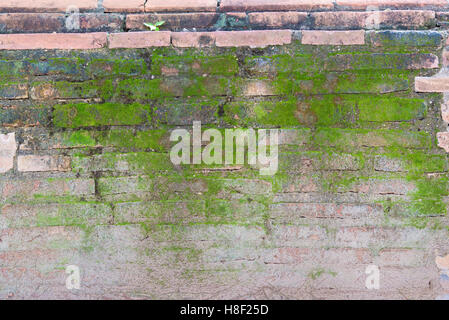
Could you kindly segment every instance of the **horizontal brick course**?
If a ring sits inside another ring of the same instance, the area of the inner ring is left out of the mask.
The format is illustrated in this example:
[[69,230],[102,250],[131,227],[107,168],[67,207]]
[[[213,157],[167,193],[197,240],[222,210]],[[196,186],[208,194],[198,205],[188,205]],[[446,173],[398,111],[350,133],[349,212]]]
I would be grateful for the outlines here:
[[67,12],[68,8],[73,8],[75,7],[82,11],[87,10],[92,10],[97,8],[97,0],[79,0],[75,1],[71,0],[37,0],[0,0],[0,11],[3,12]]
[[282,45],[291,43],[292,32],[288,30],[267,30],[263,31],[219,31],[215,32],[216,42],[217,47],[233,47],[248,46],[252,48],[259,47],[264,47],[274,45]]
[[356,9],[360,9],[364,10],[370,7],[389,8],[401,8],[424,7],[447,7],[448,3],[443,0],[423,0],[425,1],[417,0],[336,0],[336,5],[342,7]]
[[145,12],[152,12],[183,11],[187,12],[192,11],[215,11],[217,7],[217,0],[185,0],[181,1],[177,0],[147,0],[145,3]]
[[306,22],[308,18],[308,13],[304,12],[253,12],[248,14],[248,18],[249,22],[252,26],[261,27],[294,27],[302,24]]
[[178,47],[206,47],[210,46],[215,45],[215,32],[175,32],[171,34],[171,42],[173,46]]
[[36,34],[24,34],[4,35],[0,35],[0,49],[15,50],[42,49],[98,49],[106,46],[107,40],[107,33],[75,33],[71,34],[57,33],[38,33]]
[[142,48],[151,47],[170,46],[170,32],[149,32],[137,32],[117,33],[113,33],[109,34],[108,38],[109,48]]
[[48,156],[26,155],[18,156],[18,170],[24,172],[34,172],[57,171],[70,171],[70,157],[56,156]]
[[125,1],[115,0],[104,0],[103,5],[105,12],[144,12],[144,8],[145,0],[129,0]]
[[320,29],[335,29],[339,30],[352,29],[385,29],[390,28],[399,29],[416,29],[425,27],[435,23],[435,12],[431,11],[417,10],[396,10],[392,11],[377,11],[359,12],[349,11],[327,12],[314,12],[310,14],[313,22],[313,28]]
[[301,41],[303,44],[318,45],[363,45],[365,42],[365,32],[360,30],[358,31],[302,31],[302,37]]
[[160,28],[163,30],[169,29],[170,30],[178,30],[180,31],[186,28],[206,29],[213,28],[218,19],[219,15],[217,13],[207,12],[201,12],[197,13],[173,13],[151,14],[153,13],[145,14],[128,14],[126,17],[126,28],[132,30],[149,30],[143,23],[154,23],[160,21],[165,21],[164,25]]
[[332,0],[222,0],[220,4],[220,11],[260,11],[293,10],[313,10],[332,9],[334,5]]

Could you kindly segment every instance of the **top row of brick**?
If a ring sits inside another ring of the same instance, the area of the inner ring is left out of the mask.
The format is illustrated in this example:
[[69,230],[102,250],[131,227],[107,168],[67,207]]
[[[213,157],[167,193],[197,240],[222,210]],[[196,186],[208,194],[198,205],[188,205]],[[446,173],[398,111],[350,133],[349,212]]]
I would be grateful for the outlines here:
[[[448,8],[449,4],[447,0],[220,0],[129,0],[125,1],[121,0],[103,0],[103,7],[105,12],[182,12],[223,11],[227,12],[238,11],[275,11],[298,10],[312,11],[319,10],[373,10],[390,8],[395,9],[440,8]],[[81,11],[89,11],[102,10],[98,6],[99,0],[0,0],[0,12],[66,12],[75,8]]]

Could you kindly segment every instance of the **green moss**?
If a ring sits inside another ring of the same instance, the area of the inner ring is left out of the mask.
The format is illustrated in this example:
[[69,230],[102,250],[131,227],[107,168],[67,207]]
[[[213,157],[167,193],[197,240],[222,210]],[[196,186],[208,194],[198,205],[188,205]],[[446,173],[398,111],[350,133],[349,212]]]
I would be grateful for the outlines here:
[[151,122],[152,115],[152,111],[150,106],[141,105],[136,103],[127,105],[117,104],[112,103],[98,104],[78,103],[80,104],[68,104],[55,106],[53,114],[54,120],[54,125],[57,127],[73,128],[110,125],[132,125],[147,124]]

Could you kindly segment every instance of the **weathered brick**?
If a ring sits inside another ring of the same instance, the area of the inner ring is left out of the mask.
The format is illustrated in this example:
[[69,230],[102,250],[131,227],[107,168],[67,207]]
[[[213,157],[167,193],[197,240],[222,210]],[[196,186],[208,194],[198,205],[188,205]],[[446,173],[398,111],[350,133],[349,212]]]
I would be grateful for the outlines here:
[[334,5],[332,0],[279,0],[281,1],[269,0],[264,1],[256,0],[222,0],[220,4],[220,11],[260,11],[293,10],[304,10],[308,11],[313,10],[332,9]]
[[11,228],[2,230],[2,241],[6,243],[4,251],[11,251],[28,250],[40,248],[40,249],[71,248],[79,248],[81,245],[84,232],[80,228],[74,227],[54,226],[56,227],[18,228]]
[[449,77],[441,76],[435,76],[433,77],[415,77],[415,91],[418,92],[449,92]]
[[307,22],[308,14],[304,12],[253,12],[248,14],[248,18],[249,22],[252,26],[259,27],[291,27],[297,29],[301,28],[301,25]]
[[6,127],[24,127],[41,126],[39,125],[46,126],[49,122],[49,116],[51,113],[50,107],[31,107],[28,105],[16,104],[12,103],[0,108],[0,125]]
[[404,165],[400,159],[396,159],[383,156],[376,156],[374,159],[374,169],[377,171],[385,171],[390,172],[405,171],[404,166]]
[[106,46],[107,40],[107,34],[99,32],[97,33],[78,33],[80,34],[73,33],[69,34],[63,33],[47,33],[25,34],[6,34],[0,35],[0,49],[17,50],[42,49],[98,49]]
[[216,45],[219,47],[233,47],[248,46],[252,48],[259,47],[265,47],[275,45],[282,45],[291,43],[291,39],[292,35],[291,31],[287,30],[265,30],[261,31],[219,31],[215,32],[216,40]]
[[173,32],[171,35],[171,41],[173,46],[178,47],[204,47],[213,46],[215,43],[215,32]]
[[158,32],[153,32],[149,31],[147,32],[135,32],[117,33],[113,33],[109,34],[108,39],[108,44],[109,48],[144,48],[151,47],[170,46],[170,32],[166,32],[162,31]]
[[10,133],[6,134],[0,134],[0,173],[5,173],[13,168],[13,164],[14,158],[17,148],[15,137],[15,133]]
[[86,196],[93,195],[95,191],[95,183],[93,179],[87,178],[80,178],[76,179],[68,178],[56,178],[54,179],[16,179],[0,180],[0,192],[3,199],[24,198],[32,198],[36,195],[42,195],[54,197],[55,196],[64,196],[68,195],[73,196]]
[[116,0],[104,0],[103,5],[105,12],[144,12],[144,5],[146,1],[144,0],[129,0],[125,2],[124,1]]
[[219,16],[217,13],[207,12],[199,12],[197,13],[181,13],[135,14],[130,14],[126,16],[126,28],[132,30],[149,30],[143,23],[154,23],[160,21],[165,21],[164,25],[160,27],[163,30],[179,30],[195,28],[198,30],[212,28],[217,21]]
[[65,16],[64,14],[50,13],[9,13],[5,14],[0,14],[0,33],[28,33],[51,32],[60,32],[64,30],[64,20]]
[[50,0],[41,0],[37,1],[33,0],[18,0],[14,1],[4,0],[0,0],[0,10],[3,12],[66,12],[70,7],[77,6],[75,7],[82,11],[88,10],[92,10],[97,8],[97,0],[77,0],[75,4],[72,0],[60,0],[56,1]]
[[57,171],[70,171],[70,157],[60,156],[49,156],[27,155],[19,155],[18,158],[18,170],[24,172],[34,172]]
[[30,98],[38,100],[63,99],[90,98],[97,97],[97,90],[88,86],[89,82],[67,82],[63,81],[57,82],[43,81],[45,82],[32,82],[30,90]]
[[302,31],[302,38],[301,40],[302,44],[319,45],[363,45],[365,42],[365,32],[361,30],[357,31]]
[[377,130],[349,129],[323,128],[319,128],[314,137],[315,141],[319,144],[343,148],[364,147],[379,147],[392,146],[396,145],[411,148],[426,148],[430,146],[431,142],[431,137],[426,132],[417,132],[397,130],[385,130],[381,129]]
[[108,223],[112,216],[112,210],[107,204],[86,203],[81,202],[77,203],[72,203],[68,204],[64,203],[56,204],[6,204],[0,209],[1,215],[0,221],[3,221],[3,225],[7,228],[33,227],[42,226],[50,226],[79,225],[90,226]]
[[85,32],[102,31],[113,32],[118,31],[122,31],[125,18],[121,15],[115,14],[87,13],[84,14],[80,14],[79,18],[80,28],[82,30]]
[[156,108],[154,116],[154,120],[158,123],[162,123],[170,125],[192,125],[193,121],[200,121],[205,124],[217,123],[217,118],[216,111],[219,107],[222,104],[226,101],[222,99],[197,99],[193,98],[184,101],[164,99]]
[[271,206],[270,216],[277,221],[284,223],[290,223],[295,220],[301,218],[322,218],[343,219],[347,218],[354,219],[359,219],[375,215],[382,216],[383,212],[379,206],[366,205],[360,204],[346,204],[324,203],[278,203]]
[[[405,46],[414,47],[431,46],[438,47],[442,42],[443,37],[441,33],[432,31],[411,31],[407,30],[401,31],[394,31],[388,30],[386,31],[372,31],[368,32],[369,42],[376,46]],[[443,61],[444,59],[444,53],[443,55]]]
[[449,132],[438,132],[437,134],[438,146],[442,148],[447,152],[449,153]]
[[424,1],[418,0],[336,0],[336,5],[347,8],[356,9],[367,9],[368,7],[389,8],[393,8],[428,7],[447,7],[447,2],[443,0],[428,0]]
[[120,31],[125,17],[115,14],[89,13],[82,13],[78,15],[79,21],[79,28],[73,29],[78,26],[72,26],[68,24],[70,16],[68,18],[65,14],[53,13],[8,13],[4,14],[0,14],[0,33],[32,33],[71,32],[75,31],[79,32],[110,31]]
[[242,93],[243,96],[269,96],[276,95],[275,91],[270,81],[262,80],[248,80],[243,84]]
[[216,0],[186,0],[182,1],[174,0],[150,0],[145,2],[145,12],[156,12],[179,11],[184,11],[188,12],[197,11],[215,11],[217,7],[217,3]]
[[28,97],[28,85],[24,83],[19,83],[21,84],[1,84],[0,87],[0,98],[5,99],[9,99],[13,100],[18,99],[27,99]]
[[311,18],[315,29],[339,29],[343,30],[348,29],[384,29],[388,28],[399,29],[416,29],[426,27],[435,23],[435,11],[417,10],[396,10],[392,11],[378,11],[356,12],[349,11],[327,12],[315,12],[311,13]]

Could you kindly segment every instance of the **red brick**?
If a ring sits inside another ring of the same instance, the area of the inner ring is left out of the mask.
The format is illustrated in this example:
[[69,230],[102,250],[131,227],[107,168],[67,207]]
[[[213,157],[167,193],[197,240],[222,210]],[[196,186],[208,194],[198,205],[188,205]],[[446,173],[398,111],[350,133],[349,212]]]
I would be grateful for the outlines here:
[[7,14],[0,14],[0,25],[2,30],[5,30],[6,33],[12,33],[19,32],[17,33],[42,32],[59,32],[63,30],[64,24],[65,14],[51,13],[9,13]]
[[84,31],[117,31],[122,30],[123,23],[124,21],[124,17],[119,15],[113,14],[86,13],[80,15],[80,29]]
[[389,0],[336,0],[336,5],[348,8],[358,9],[362,9],[364,10],[370,7],[389,8],[399,8],[422,7],[447,7],[448,3],[444,0]]
[[0,173],[5,173],[13,168],[13,162],[17,147],[15,137],[15,133],[9,133],[7,134],[0,134]]
[[442,148],[447,152],[449,153],[449,132],[438,132],[437,134],[438,146]]
[[107,37],[107,33],[73,33],[69,34],[57,33],[39,33],[35,34],[24,34],[0,35],[0,49],[16,50],[37,49],[96,49],[104,47],[106,45]]
[[161,29],[166,30],[166,29],[173,30],[181,30],[185,28],[191,28],[204,29],[213,27],[218,19],[218,14],[210,12],[204,12],[200,13],[176,13],[154,14],[129,14],[126,18],[126,28],[132,30],[149,30],[143,23],[145,22],[150,23],[154,23],[158,21],[165,21],[165,22]]
[[264,30],[262,31],[220,31],[216,32],[216,45],[220,47],[233,47],[248,46],[252,48],[257,47],[264,47],[274,45],[280,45],[287,44],[291,43],[291,38],[292,32],[289,30]]
[[[0,30],[4,30],[4,33],[34,33],[57,32],[63,32],[67,31],[65,23],[67,15],[58,13],[9,13],[7,14],[0,14]],[[79,15],[80,27],[79,25],[79,30],[86,31],[113,31],[120,30],[123,24],[123,17],[113,14],[83,13]]]
[[28,155],[18,156],[18,170],[24,172],[34,172],[57,171],[70,171],[70,158],[63,156],[48,156]]
[[449,92],[449,77],[441,76],[435,76],[433,77],[415,77],[415,91],[418,92]]
[[321,45],[363,45],[365,42],[365,32],[362,30],[355,31],[302,31],[302,44]]
[[107,12],[144,12],[144,8],[145,0],[129,0],[125,1],[119,0],[104,0],[103,3],[104,11]]
[[428,25],[435,19],[435,12],[423,10],[391,10],[389,11],[377,11],[359,12],[351,11],[329,12],[315,12],[311,13],[312,20],[314,21],[314,27],[320,29],[358,29],[365,28],[372,29],[379,28],[379,25],[384,26],[407,28],[416,28]]
[[271,27],[282,27],[295,25],[296,26],[306,22],[308,14],[304,12],[254,12],[248,14],[249,22],[252,26]]
[[211,46],[215,44],[215,32],[173,32],[171,35],[171,41],[173,46],[180,47],[202,47]]
[[222,0],[220,4],[220,10],[223,11],[276,11],[283,10],[281,11],[292,10],[307,10],[328,9],[332,9],[334,5],[332,0],[263,0],[265,1],[257,0]]
[[108,38],[109,44],[109,48],[140,48],[153,47],[170,46],[170,32],[166,32],[162,31],[158,32],[153,32],[149,31],[147,32],[133,32],[113,33],[109,34]]
[[181,1],[177,0],[148,0],[145,4],[145,12],[155,12],[184,11],[188,12],[197,11],[216,11],[217,5],[217,0],[185,0]]
[[71,0],[16,0],[0,0],[0,12],[66,12],[68,8],[75,6],[82,11],[85,10],[91,10],[97,8],[97,0],[79,0],[75,1]]

